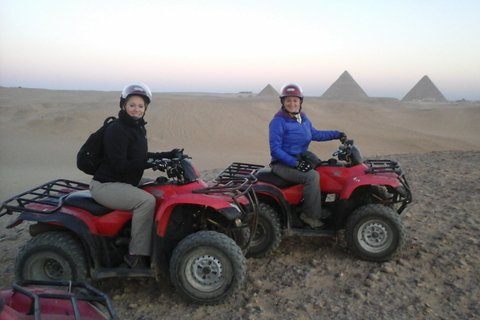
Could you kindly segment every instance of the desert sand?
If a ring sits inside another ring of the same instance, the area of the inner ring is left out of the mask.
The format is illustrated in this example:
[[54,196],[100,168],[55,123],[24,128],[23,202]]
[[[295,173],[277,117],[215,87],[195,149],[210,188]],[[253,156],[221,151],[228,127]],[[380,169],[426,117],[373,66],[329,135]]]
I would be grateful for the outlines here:
[[[321,239],[286,239],[278,252],[264,259],[248,259],[249,279],[243,291],[224,305],[213,307],[203,307],[185,304],[167,284],[160,285],[152,280],[106,280],[95,284],[110,296],[123,319],[176,319],[188,316],[192,319],[214,318],[221,319],[310,319],[318,318],[361,319],[376,317],[383,319],[398,318],[464,319],[480,317],[479,269],[480,250],[478,236],[480,228],[479,212],[480,176],[478,165],[480,158],[480,104],[468,102],[454,103],[403,102],[390,98],[371,98],[360,101],[334,101],[306,96],[303,109],[318,130],[343,130],[360,148],[365,158],[395,158],[403,165],[414,189],[414,204],[405,219],[409,235],[408,245],[398,260],[382,264],[363,262],[352,256],[341,241],[335,244]],[[117,116],[119,92],[79,91],[62,91],[0,87],[0,198],[2,202],[14,195],[48,181],[60,178],[89,182],[90,178],[75,167],[75,154],[91,132],[95,131],[107,116]],[[268,123],[279,107],[278,96],[258,98],[254,95],[202,93],[156,93],[146,115],[150,151],[157,151],[184,148],[207,180],[217,171],[235,161],[269,164]],[[25,227],[7,230],[5,226],[11,217],[0,218],[0,287],[10,286],[13,281],[13,264],[16,251],[30,237]],[[311,150],[323,159],[328,159],[338,147],[338,141],[311,143]],[[145,174],[154,178],[158,173],[150,171]]]
[[[90,178],[75,167],[75,154],[91,132],[95,131],[106,117],[118,114],[119,92],[77,91],[58,91],[17,88],[0,88],[0,146],[1,181],[7,181],[0,185],[0,199],[11,197],[24,189],[57,178],[67,178],[89,182]],[[153,151],[169,150],[173,148],[185,148],[185,152],[190,155],[199,170],[206,170],[225,167],[235,160],[263,164],[269,164],[268,133],[268,123],[279,107],[278,97],[256,99],[235,94],[154,93],[154,100],[146,114],[149,143],[149,149]],[[304,104],[304,110],[318,130],[338,130],[346,132],[358,145],[365,156],[400,153],[423,153],[433,151],[460,150],[480,150],[480,109],[478,104],[454,104],[405,103],[395,99],[371,99],[365,102],[346,102],[324,101],[316,97],[307,97]],[[312,143],[311,150],[323,158],[329,158],[338,146],[338,142]]]

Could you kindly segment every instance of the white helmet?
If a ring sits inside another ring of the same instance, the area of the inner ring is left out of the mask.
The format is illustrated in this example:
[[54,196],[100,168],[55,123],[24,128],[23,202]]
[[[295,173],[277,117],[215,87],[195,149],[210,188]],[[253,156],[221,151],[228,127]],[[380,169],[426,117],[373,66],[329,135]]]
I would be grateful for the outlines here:
[[120,107],[121,109],[128,97],[133,96],[139,96],[143,98],[145,102],[146,105],[150,104],[150,103],[152,99],[152,94],[148,86],[142,83],[138,83],[136,84],[131,84],[126,86],[123,90],[120,99]]

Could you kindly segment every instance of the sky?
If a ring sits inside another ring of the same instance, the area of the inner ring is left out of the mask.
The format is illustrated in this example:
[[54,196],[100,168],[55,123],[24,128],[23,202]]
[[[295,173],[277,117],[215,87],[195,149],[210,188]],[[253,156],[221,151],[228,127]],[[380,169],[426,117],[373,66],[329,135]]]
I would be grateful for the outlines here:
[[146,83],[153,92],[200,92],[233,93],[244,91],[259,92],[270,83],[278,92],[284,83],[295,82],[302,86],[306,96],[321,96],[346,69],[369,96],[403,98],[424,75],[428,76],[448,100],[480,100],[480,0],[329,0],[167,0],[0,0],[0,86],[50,89],[120,91],[127,84],[139,81]]

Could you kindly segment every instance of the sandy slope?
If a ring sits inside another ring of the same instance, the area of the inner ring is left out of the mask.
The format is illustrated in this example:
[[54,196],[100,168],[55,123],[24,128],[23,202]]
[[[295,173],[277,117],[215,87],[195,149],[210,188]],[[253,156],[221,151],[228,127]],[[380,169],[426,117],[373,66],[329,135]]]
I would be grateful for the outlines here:
[[[64,178],[86,181],[90,178],[76,169],[75,163],[76,152],[89,135],[110,115],[116,115],[118,111],[118,92],[72,91],[57,91],[15,88],[0,88],[0,165],[0,180],[7,182],[0,185],[0,199],[8,198],[25,189],[56,178]],[[259,99],[240,97],[234,94],[154,94],[154,100],[146,115],[150,150],[169,150],[176,147],[183,147],[201,171],[226,166],[235,160],[265,164],[269,163],[268,136],[268,123],[279,106],[277,97]],[[346,132],[361,148],[364,155],[377,155],[397,153],[413,153],[444,150],[480,150],[480,106],[467,104],[407,104],[394,99],[374,99],[363,103],[327,102],[314,97],[306,97],[304,109],[317,129],[337,129]],[[322,158],[328,158],[337,148],[338,142],[312,143],[311,149]]]

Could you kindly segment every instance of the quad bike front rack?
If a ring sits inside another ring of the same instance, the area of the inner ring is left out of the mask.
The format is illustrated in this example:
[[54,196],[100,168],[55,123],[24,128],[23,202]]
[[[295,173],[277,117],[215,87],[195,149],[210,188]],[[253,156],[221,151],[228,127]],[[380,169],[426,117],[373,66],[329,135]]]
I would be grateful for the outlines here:
[[[241,176],[232,174],[233,175],[218,175],[211,185],[204,188],[193,190],[193,193],[212,194],[220,194],[230,196],[238,209],[240,211],[243,218],[242,220],[248,222],[245,224],[237,225],[237,227],[245,228],[249,227],[250,231],[249,239],[245,245],[241,249],[245,251],[249,246],[255,235],[258,219],[258,199],[253,187],[257,180],[253,173],[243,173]],[[241,204],[238,199],[243,196],[248,199],[248,205],[246,206]]]
[[261,165],[251,164],[247,163],[235,162],[225,169],[217,176],[216,180],[229,179],[235,179],[244,178],[251,179],[252,176],[255,180],[255,174],[261,169],[266,166]]
[[366,174],[377,174],[392,173],[396,174],[402,186],[397,188],[396,189],[398,193],[396,196],[396,199],[392,199],[393,203],[401,203],[400,207],[396,209],[397,213],[401,214],[405,214],[407,211],[409,206],[412,201],[412,196],[410,187],[403,171],[399,163],[395,161],[389,160],[365,160],[364,163],[368,167],[365,171]]

